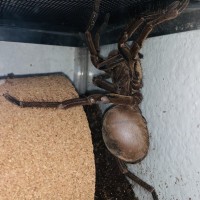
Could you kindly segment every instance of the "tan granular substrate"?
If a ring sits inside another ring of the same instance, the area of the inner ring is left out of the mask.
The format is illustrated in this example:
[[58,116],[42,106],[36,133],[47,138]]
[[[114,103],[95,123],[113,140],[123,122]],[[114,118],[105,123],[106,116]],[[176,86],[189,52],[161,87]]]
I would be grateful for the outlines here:
[[86,116],[81,106],[72,108],[65,110],[61,109],[43,108],[21,108],[8,102],[2,95],[7,92],[12,95],[24,101],[60,101],[78,96],[73,87],[66,77],[57,75],[52,76],[9,79],[5,81],[0,80],[0,175],[0,200],[30,200],[61,200],[90,200],[94,199],[95,185],[95,168],[92,141],[90,132]]

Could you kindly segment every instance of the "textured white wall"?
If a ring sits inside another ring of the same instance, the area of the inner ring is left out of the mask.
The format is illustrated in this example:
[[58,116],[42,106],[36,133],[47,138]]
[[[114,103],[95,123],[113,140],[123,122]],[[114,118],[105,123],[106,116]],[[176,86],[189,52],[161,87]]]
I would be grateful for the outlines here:
[[[147,120],[150,134],[150,148],[148,156],[139,164],[133,165],[129,165],[129,168],[144,180],[155,187],[159,195],[159,199],[166,200],[200,200],[200,53],[200,31],[192,31],[183,33],[169,35],[161,37],[151,38],[146,41],[142,50],[144,57],[142,62],[144,77],[144,86],[142,91],[144,98],[142,105],[142,110],[143,114]],[[150,195],[134,183],[134,190],[139,199],[148,200],[153,199]],[[91,77],[99,72],[93,68],[89,61],[89,88],[92,90]],[[102,47],[102,55],[106,56],[110,50],[116,48],[116,44]]]

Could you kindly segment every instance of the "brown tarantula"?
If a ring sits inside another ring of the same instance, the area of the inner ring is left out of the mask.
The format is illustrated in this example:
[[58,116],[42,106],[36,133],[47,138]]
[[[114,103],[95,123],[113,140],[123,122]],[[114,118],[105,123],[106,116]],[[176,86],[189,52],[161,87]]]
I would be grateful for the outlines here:
[[[158,200],[158,196],[154,188],[129,171],[126,165],[126,162],[133,163],[137,163],[143,159],[147,154],[149,146],[149,137],[146,120],[142,115],[138,105],[142,102],[142,97],[140,90],[142,87],[142,73],[139,53],[144,41],[156,25],[175,18],[185,9],[190,0],[176,1],[172,3],[164,10],[140,17],[132,21],[123,32],[118,43],[118,50],[111,52],[105,60],[100,55],[99,42],[101,29],[107,24],[109,16],[107,13],[104,22],[97,31],[95,35],[95,39],[93,39],[91,31],[95,25],[99,12],[100,0],[96,0],[94,4],[94,8],[85,34],[88,47],[91,57],[91,61],[96,68],[105,72],[105,74],[97,76],[93,80],[94,84],[101,88],[102,88],[109,92],[105,94],[97,94],[91,95],[85,98],[80,98],[72,99],[61,102],[23,102],[8,94],[4,94],[5,98],[9,101],[21,107],[56,107],[65,109],[73,106],[86,105],[90,105],[98,103],[111,103],[115,105],[109,109],[104,116],[102,132],[105,143],[108,149],[116,158],[122,173],[137,183],[151,193],[154,200]],[[132,35],[141,25],[145,25],[139,36],[131,45],[126,44],[128,40]],[[105,81],[111,77],[112,82]]]

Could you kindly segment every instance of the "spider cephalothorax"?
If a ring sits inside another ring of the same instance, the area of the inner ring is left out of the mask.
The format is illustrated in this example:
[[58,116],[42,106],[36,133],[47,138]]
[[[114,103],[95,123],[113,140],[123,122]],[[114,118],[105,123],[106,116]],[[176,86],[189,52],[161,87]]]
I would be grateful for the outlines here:
[[[104,22],[97,31],[94,40],[91,31],[95,25],[98,16],[100,0],[96,0],[94,3],[94,8],[85,33],[87,45],[91,56],[91,61],[96,68],[105,72],[105,73],[98,76],[93,79],[94,84],[108,92],[104,94],[96,94],[83,98],[72,99],[61,102],[26,102],[20,101],[8,94],[4,95],[6,99],[15,104],[22,107],[51,107],[66,108],[81,105],[89,105],[97,103],[112,103],[114,106],[108,110],[104,117],[102,133],[106,145],[108,149],[116,158],[121,170],[124,174],[147,190],[151,193],[154,200],[159,200],[154,188],[143,181],[127,169],[125,162],[137,163],[143,159],[147,155],[149,144],[149,136],[146,122],[139,108],[142,98],[140,91],[142,87],[142,72],[140,60],[140,55],[139,51],[142,47],[143,43],[155,26],[159,25],[161,23],[175,18],[185,9],[189,2],[189,0],[175,1],[169,5],[166,9],[159,12],[153,13],[139,17],[131,21],[121,35],[118,44],[118,49],[110,53],[107,58],[100,57],[100,49],[99,45],[100,33],[103,28],[108,23],[109,15],[107,14]],[[145,25],[138,38],[130,45],[126,42],[141,25]],[[111,82],[106,80],[111,78]]]

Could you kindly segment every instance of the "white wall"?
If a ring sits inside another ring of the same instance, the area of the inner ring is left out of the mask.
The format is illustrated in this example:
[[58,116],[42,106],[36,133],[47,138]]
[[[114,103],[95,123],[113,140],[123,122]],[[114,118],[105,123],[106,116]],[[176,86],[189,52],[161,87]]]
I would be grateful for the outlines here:
[[[144,99],[142,106],[143,113],[147,120],[149,129],[151,136],[151,144],[148,157],[140,164],[135,167],[131,166],[130,169],[138,173],[138,175],[156,187],[160,199],[171,200],[200,200],[200,54],[200,31],[193,31],[183,33],[154,38],[149,39],[145,44],[142,52],[145,56],[143,61],[144,85],[143,91]],[[142,199],[151,199],[145,195]],[[141,196],[139,191],[137,196]]]
[[[159,195],[159,199],[166,200],[200,200],[200,31],[192,31],[183,33],[169,35],[161,37],[151,38],[146,41],[142,50],[144,57],[142,61],[144,77],[144,86],[142,91],[144,98],[142,105],[142,110],[143,114],[147,120],[150,134],[150,148],[148,156],[139,164],[133,165],[129,165],[129,168],[144,180],[155,187]],[[134,184],[134,190],[139,199],[148,200],[153,198],[140,187]],[[116,44],[102,47],[102,53],[105,57],[111,49],[116,48]],[[94,70],[91,63],[89,63],[90,77],[98,72]],[[89,87],[92,88],[91,81],[89,77]]]
[[65,47],[46,45],[30,44],[24,43],[6,42],[0,41],[0,76],[5,75],[9,73],[20,74],[32,74],[36,73],[59,72],[66,72],[72,81],[74,77],[74,60],[75,52],[76,48],[69,47]]

